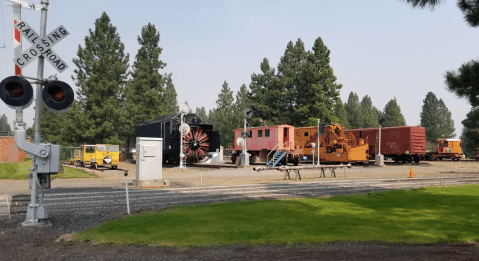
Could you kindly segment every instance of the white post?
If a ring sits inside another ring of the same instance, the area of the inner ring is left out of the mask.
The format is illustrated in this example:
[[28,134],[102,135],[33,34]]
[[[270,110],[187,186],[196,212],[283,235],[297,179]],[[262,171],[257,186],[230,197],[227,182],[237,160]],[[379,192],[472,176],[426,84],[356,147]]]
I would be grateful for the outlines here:
[[180,143],[180,168],[184,168],[183,163],[184,152],[183,151],[183,129],[182,131],[181,127],[183,123],[183,113],[180,111]]
[[318,143],[318,157],[317,164],[319,167],[320,163],[320,119],[318,119],[318,129],[317,131],[318,141],[317,145]]

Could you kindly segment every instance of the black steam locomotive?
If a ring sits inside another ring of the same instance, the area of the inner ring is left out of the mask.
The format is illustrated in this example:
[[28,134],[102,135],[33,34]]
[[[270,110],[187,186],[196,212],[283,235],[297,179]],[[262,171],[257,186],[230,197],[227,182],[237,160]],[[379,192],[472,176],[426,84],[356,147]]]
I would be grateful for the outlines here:
[[[184,120],[190,127],[190,132],[184,136],[183,143],[183,149],[187,162],[198,162],[205,158],[208,154],[208,152],[219,152],[220,146],[220,133],[217,131],[213,131],[213,125],[204,122],[199,116],[194,113],[189,113],[184,116]],[[180,161],[180,133],[179,128],[181,124],[180,114],[173,114],[155,118],[153,121],[147,123],[139,124],[137,127],[136,137],[150,137],[163,138],[163,161],[170,163],[175,163]]]

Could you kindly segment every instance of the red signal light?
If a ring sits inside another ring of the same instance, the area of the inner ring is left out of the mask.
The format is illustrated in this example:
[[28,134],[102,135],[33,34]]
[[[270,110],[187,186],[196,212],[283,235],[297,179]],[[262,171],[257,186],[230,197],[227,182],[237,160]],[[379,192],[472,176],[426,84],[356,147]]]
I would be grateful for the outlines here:
[[15,81],[11,81],[6,84],[5,88],[7,91],[9,96],[13,98],[17,99],[21,98],[24,94],[25,93],[23,88],[22,85]]
[[57,102],[61,102],[65,100],[66,95],[62,88],[58,86],[53,86],[49,88],[47,92],[51,95],[53,101]]

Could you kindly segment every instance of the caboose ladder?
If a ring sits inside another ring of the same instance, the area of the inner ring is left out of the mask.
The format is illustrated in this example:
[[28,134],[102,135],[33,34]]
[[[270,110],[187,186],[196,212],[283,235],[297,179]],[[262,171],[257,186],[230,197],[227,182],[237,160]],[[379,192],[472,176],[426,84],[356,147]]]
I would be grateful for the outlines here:
[[268,167],[275,167],[287,153],[286,151],[277,151],[273,156],[273,157],[267,164]]

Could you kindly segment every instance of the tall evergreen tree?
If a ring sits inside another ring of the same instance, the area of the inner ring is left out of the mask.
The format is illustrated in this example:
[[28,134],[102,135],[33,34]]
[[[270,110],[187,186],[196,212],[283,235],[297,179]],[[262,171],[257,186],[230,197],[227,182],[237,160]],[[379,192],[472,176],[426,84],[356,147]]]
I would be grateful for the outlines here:
[[128,125],[129,129],[128,136],[128,141],[133,140],[136,133],[136,128],[138,124],[153,120],[155,117],[167,114],[166,110],[164,106],[166,100],[164,99],[165,85],[165,80],[159,70],[164,68],[166,64],[158,58],[163,50],[159,47],[160,35],[153,24],[149,23],[141,29],[141,34],[137,39],[140,46],[133,65],[131,73],[132,79],[126,86],[125,93],[128,116]]
[[208,120],[208,117],[206,113],[206,111],[204,107],[198,108],[197,106],[195,113],[205,122],[209,121]]
[[361,128],[370,128],[377,127],[378,125],[379,110],[375,107],[373,106],[372,101],[370,96],[366,95],[367,96],[364,96],[360,104],[360,119],[359,117],[360,121]]
[[455,136],[454,131],[455,131],[454,124],[450,111],[447,108],[442,100],[437,100],[437,97],[431,92],[429,92],[423,102],[424,102],[420,116],[421,118],[421,123],[420,125],[426,128],[426,139],[431,143],[436,144],[438,138],[447,138]]
[[164,105],[163,105],[166,114],[173,114],[177,112],[178,111],[178,107],[177,94],[175,87],[172,80],[172,73],[166,74],[168,73],[165,73],[164,77],[166,85],[163,96],[164,98]]
[[242,84],[239,91],[237,92],[235,102],[235,108],[236,112],[233,114],[235,115],[234,126],[235,128],[239,128],[243,126],[244,122],[244,109],[251,106],[250,104],[248,90],[245,84]]
[[341,101],[340,101],[336,103],[335,108],[335,115],[338,120],[337,123],[341,124],[345,129],[350,129],[349,121],[348,119],[348,115],[346,111],[344,106]]
[[8,123],[8,119],[4,113],[0,118],[0,132],[5,132],[10,133],[12,130],[10,124]]
[[401,112],[400,108],[397,102],[396,98],[390,100],[385,106],[383,114],[384,118],[385,118],[384,127],[405,126],[406,124],[404,117]]
[[221,145],[226,148],[228,144],[234,142],[234,122],[236,110],[235,108],[234,101],[233,93],[228,86],[228,84],[225,80],[220,93],[216,102],[217,107],[213,110],[213,114],[212,119],[214,126],[215,130],[220,131],[221,137]]
[[461,136],[462,140],[462,149],[465,154],[470,157],[476,154],[476,148],[479,148],[479,107],[475,107],[466,115],[466,119],[462,120],[463,127],[464,125],[463,131]]
[[361,128],[360,115],[360,105],[358,96],[356,93],[350,92],[348,99],[349,100],[345,103],[344,108],[348,116],[349,126],[350,129],[357,129]]
[[442,99],[440,99],[438,103],[438,107],[440,118],[440,123],[439,121],[440,129],[442,132],[442,137],[447,138],[451,138],[455,136],[455,132],[454,121],[452,118],[452,114],[451,113],[446,106]]
[[251,77],[251,82],[249,86],[250,90],[249,95],[249,99],[254,113],[253,117],[249,122],[254,126],[260,125],[260,119],[271,125],[280,124],[284,118],[285,114],[284,103],[284,94],[278,82],[279,82],[275,74],[275,69],[270,67],[268,59],[264,58],[261,64],[261,73],[257,74],[253,73]]
[[441,137],[441,135],[438,122],[440,118],[438,107],[438,101],[436,96],[432,92],[428,92],[423,102],[422,110],[420,114],[421,121],[420,125],[426,129],[426,138],[429,142],[433,143],[437,142],[437,139]]
[[80,123],[80,129],[83,134],[82,142],[89,143],[99,143],[122,144],[126,141],[125,137],[130,131],[124,127],[127,117],[127,113],[125,108],[123,99],[128,67],[129,55],[124,53],[125,48],[115,27],[111,24],[109,16],[104,12],[95,22],[95,31],[89,30],[89,36],[85,36],[85,47],[79,46],[77,53],[78,57],[72,60],[77,67],[74,71],[75,75],[73,78],[79,88],[77,92],[77,97],[82,110],[85,115],[85,121]]
[[338,121],[334,114],[334,104],[339,101],[339,91],[342,86],[336,83],[336,78],[330,65],[330,51],[319,36],[315,41],[311,51],[306,52],[302,40],[299,38],[294,46],[291,41],[287,46],[284,56],[282,57],[278,66],[278,76],[283,88],[283,92],[285,95],[285,107],[287,122],[295,126],[314,126],[319,118],[328,122]]

